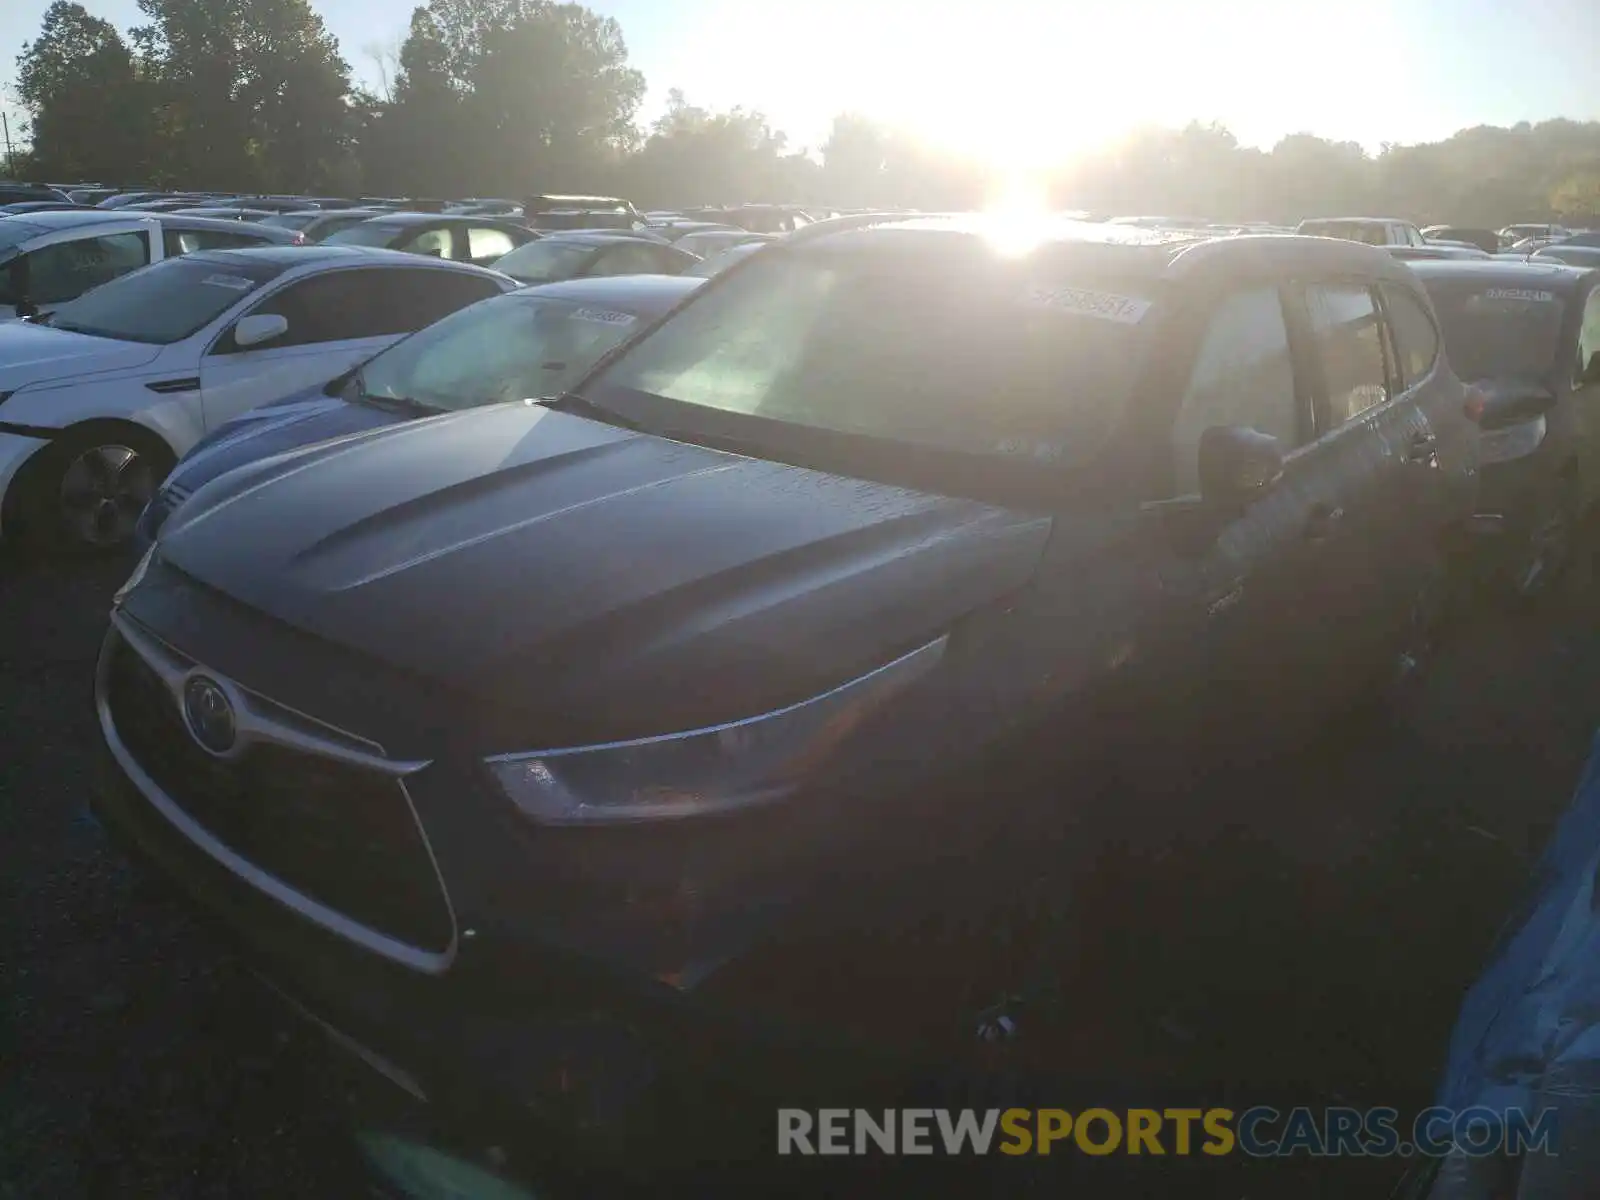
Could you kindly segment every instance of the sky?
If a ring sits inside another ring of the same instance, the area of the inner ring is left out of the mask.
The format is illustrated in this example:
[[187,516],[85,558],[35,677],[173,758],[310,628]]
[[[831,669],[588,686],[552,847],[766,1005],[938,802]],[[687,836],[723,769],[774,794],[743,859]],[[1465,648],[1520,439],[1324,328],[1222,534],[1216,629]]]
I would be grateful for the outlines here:
[[[798,147],[819,147],[835,112],[851,110],[898,123],[958,150],[1024,166],[1101,144],[1138,125],[1219,121],[1245,144],[1267,148],[1287,133],[1306,132],[1368,146],[1438,140],[1464,127],[1553,118],[1600,119],[1600,3],[1595,0],[1244,0],[1118,0],[1113,4],[1061,0],[592,0],[589,7],[616,18],[650,87],[641,120],[659,113],[672,86],[698,106],[757,108]],[[399,45],[412,5],[394,0],[312,0],[360,81],[377,81],[371,48]],[[0,83],[15,133],[14,58],[38,30],[48,0],[0,0]],[[91,12],[126,30],[140,20],[135,0],[82,0]]]

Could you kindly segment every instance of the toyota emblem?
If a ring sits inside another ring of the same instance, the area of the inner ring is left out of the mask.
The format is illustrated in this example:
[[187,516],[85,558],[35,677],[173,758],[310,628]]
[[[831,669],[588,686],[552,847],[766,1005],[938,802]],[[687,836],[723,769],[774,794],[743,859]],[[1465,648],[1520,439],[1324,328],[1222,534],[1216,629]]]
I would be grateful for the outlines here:
[[203,749],[215,755],[224,755],[234,748],[237,738],[236,718],[233,704],[220,684],[206,676],[198,675],[188,680],[183,689],[183,713],[190,733]]

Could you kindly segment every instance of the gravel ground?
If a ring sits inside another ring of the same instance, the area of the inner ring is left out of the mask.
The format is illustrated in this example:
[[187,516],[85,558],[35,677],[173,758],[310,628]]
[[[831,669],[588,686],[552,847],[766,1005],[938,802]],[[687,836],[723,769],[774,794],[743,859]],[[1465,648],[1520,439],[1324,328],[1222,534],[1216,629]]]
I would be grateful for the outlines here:
[[[1479,613],[1460,624],[1409,713],[1392,727],[1347,728],[1272,768],[1209,782],[1260,816],[1247,827],[1171,855],[1156,878],[1140,876],[1136,895],[1102,897],[1112,910],[1147,916],[1136,940],[1118,920],[1097,921],[1085,961],[1110,994],[1137,995],[1163,1014],[1161,1047],[1175,1074],[1280,1090],[1291,1084],[1362,1103],[1418,1104],[1432,1086],[1455,1009],[1577,777],[1600,706],[1600,611],[1589,588],[1576,586],[1538,614]],[[237,966],[110,850],[86,810],[92,667],[110,595],[128,563],[50,564],[0,558],[0,842],[7,860],[0,891],[0,969],[6,980],[0,1085],[0,1197],[360,1196],[350,1148],[306,1042],[240,982]],[[1258,1171],[1227,1195],[1350,1195],[1356,1176],[1320,1168],[1281,1185]]]

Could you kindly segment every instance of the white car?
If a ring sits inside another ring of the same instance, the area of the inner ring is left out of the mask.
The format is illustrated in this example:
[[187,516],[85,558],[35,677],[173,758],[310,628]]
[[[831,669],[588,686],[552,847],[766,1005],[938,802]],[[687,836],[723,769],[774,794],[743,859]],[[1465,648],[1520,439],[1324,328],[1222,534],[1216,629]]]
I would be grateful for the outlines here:
[[224,222],[172,214],[90,209],[45,211],[0,216],[0,321],[47,312],[93,288],[151,263],[200,249],[307,241],[292,230],[238,229],[240,222]]
[[109,548],[128,540],[140,512],[174,462],[212,428],[257,405],[335,378],[414,330],[479,300],[514,289],[515,280],[486,268],[392,251],[326,246],[199,251],[124,275],[58,307],[41,320],[0,324],[0,535],[63,549]]

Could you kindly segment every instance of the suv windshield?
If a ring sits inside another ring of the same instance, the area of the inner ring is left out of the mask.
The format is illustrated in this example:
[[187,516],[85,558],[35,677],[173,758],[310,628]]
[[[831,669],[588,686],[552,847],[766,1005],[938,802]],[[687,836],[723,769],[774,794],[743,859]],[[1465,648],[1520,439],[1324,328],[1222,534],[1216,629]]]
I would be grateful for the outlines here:
[[186,256],[165,260],[110,281],[54,309],[51,325],[58,329],[102,337],[153,344],[171,344],[191,335],[281,273],[285,267],[275,262],[202,259]]
[[1146,319],[1152,304],[1149,281],[1044,277],[1022,264],[969,268],[869,253],[784,252],[773,246],[693,301],[605,369],[594,382],[594,395],[625,408],[637,393],[796,427],[922,446],[938,450],[1050,463],[1097,450],[1146,357]]
[[1467,382],[1493,378],[1542,380],[1556,368],[1566,305],[1557,293],[1535,285],[1530,287],[1485,286],[1480,280],[1469,286],[1447,285],[1428,279],[1428,289],[1443,329],[1449,363],[1458,377]]
[[363,221],[337,231],[321,240],[326,244],[339,244],[382,248],[390,245],[405,229],[404,225],[380,221]]
[[362,370],[358,382],[364,394],[375,399],[408,400],[445,411],[559,394],[638,324],[635,315],[600,306],[525,295],[506,295],[478,303],[429,326],[374,358]]

